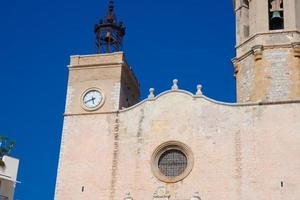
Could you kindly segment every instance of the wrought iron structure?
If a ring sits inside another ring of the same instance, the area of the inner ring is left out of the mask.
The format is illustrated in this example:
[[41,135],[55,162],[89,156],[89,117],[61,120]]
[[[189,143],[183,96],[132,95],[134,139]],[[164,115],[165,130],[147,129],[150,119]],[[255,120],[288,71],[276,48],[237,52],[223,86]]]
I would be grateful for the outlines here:
[[110,0],[109,3],[107,16],[100,20],[98,24],[95,25],[95,27],[94,31],[96,35],[96,45],[98,53],[108,53],[117,52],[122,50],[122,46],[123,38],[125,35],[125,29],[126,29],[123,23],[118,21],[114,12],[114,1]]
[[162,174],[168,177],[175,177],[180,175],[186,170],[187,166],[187,158],[184,153],[176,149],[172,149],[163,153],[160,158],[158,164],[158,166]]

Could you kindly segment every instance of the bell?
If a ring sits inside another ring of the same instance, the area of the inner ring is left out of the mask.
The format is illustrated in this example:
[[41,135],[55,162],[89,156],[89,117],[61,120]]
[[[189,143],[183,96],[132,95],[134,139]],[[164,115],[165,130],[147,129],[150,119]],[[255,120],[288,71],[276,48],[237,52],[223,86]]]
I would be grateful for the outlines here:
[[270,26],[271,31],[272,30],[276,30],[283,29],[284,27],[283,21],[283,17],[281,15],[280,11],[274,11],[272,14]]
[[280,19],[281,21],[282,18],[279,11],[274,11],[276,12],[273,12],[271,20],[272,18],[272,20],[276,20]]
[[107,42],[111,42],[113,40],[111,32],[107,32],[104,40]]

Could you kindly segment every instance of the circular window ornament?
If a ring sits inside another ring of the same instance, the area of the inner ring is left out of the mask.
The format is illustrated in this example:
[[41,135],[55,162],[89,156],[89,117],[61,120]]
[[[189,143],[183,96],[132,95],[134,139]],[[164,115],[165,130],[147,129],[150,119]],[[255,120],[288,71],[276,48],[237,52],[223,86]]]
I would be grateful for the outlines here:
[[158,167],[160,171],[164,176],[171,177],[175,177],[179,176],[186,170],[187,166],[187,158],[185,154],[181,151],[177,149],[172,149],[165,151],[160,157],[158,161]]
[[81,98],[82,104],[82,106],[85,110],[90,111],[94,111],[100,108],[104,103],[105,98],[104,95],[100,89],[96,88],[91,88],[89,89],[88,89],[83,93]]
[[169,183],[174,183],[182,180],[188,176],[191,171],[193,167],[193,156],[190,148],[186,145],[180,142],[175,141],[171,141],[163,144],[157,147],[152,156],[151,166],[154,174],[158,179],[164,182]]

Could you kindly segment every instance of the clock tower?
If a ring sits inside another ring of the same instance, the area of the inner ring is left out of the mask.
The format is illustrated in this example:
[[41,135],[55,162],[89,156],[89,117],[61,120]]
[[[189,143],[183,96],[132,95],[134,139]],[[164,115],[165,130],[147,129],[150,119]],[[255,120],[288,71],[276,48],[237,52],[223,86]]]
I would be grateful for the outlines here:
[[[55,200],[78,199],[107,199],[112,198],[109,193],[103,193],[103,185],[108,186],[113,184],[108,175],[114,172],[114,167],[107,166],[113,166],[116,159],[115,151],[118,137],[115,133],[118,122],[118,111],[131,106],[139,101],[140,94],[138,82],[122,51],[122,41],[125,34],[125,27],[123,23],[118,21],[114,12],[114,8],[113,1],[109,1],[108,11],[106,16],[95,25],[96,42],[97,54],[87,55],[72,55],[69,67],[69,77],[65,112],[64,117],[64,123],[55,196]],[[102,197],[98,197],[101,192]]]

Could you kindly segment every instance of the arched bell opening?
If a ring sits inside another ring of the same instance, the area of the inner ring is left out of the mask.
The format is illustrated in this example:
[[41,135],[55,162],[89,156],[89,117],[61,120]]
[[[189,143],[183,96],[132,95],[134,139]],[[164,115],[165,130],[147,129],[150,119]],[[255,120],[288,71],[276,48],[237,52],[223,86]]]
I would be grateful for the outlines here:
[[284,29],[284,4],[283,0],[269,0],[269,29],[272,30],[277,30]]
[[249,0],[243,0],[243,5],[247,7],[248,9],[249,7]]
[[246,40],[249,37],[250,33],[249,15],[249,0],[242,0],[243,11],[244,19],[243,32],[243,36]]

